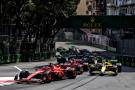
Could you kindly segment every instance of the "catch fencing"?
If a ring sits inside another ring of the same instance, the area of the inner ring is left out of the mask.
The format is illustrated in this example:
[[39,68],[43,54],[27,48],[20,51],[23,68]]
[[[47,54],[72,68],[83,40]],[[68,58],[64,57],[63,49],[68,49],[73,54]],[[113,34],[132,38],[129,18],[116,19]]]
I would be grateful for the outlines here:
[[118,56],[118,59],[122,64],[126,66],[135,67],[135,55],[134,57],[132,56]]
[[28,55],[24,54],[18,54],[20,53],[16,54],[2,55],[1,53],[0,57],[0,64],[6,64],[20,62],[30,62],[39,61],[43,61],[50,58],[53,54],[53,52],[41,52],[39,53],[32,53]]

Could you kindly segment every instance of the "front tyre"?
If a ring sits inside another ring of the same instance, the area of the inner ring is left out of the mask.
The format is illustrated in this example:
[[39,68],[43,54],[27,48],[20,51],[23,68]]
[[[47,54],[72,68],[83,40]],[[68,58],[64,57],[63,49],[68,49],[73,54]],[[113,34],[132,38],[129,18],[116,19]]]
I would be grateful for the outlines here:
[[14,80],[21,80],[23,78],[27,78],[29,76],[29,72],[27,71],[21,71],[20,73],[15,75]]
[[89,75],[94,76],[92,75],[96,75],[94,73],[90,72],[89,71]]
[[122,66],[118,66],[118,72],[121,72],[122,70]]
[[18,79],[18,74],[16,74],[14,78],[14,80],[18,80],[19,78]]
[[83,65],[83,69],[86,73],[88,70],[88,65]]
[[113,76],[117,76],[118,74],[118,69],[116,69],[113,75]]

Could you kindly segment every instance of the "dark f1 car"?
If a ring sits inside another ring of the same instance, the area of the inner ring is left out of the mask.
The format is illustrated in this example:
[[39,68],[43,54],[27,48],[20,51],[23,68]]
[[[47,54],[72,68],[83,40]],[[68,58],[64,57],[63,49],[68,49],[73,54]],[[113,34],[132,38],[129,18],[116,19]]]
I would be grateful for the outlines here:
[[66,77],[71,79],[75,79],[77,75],[75,70],[74,68],[70,68],[66,69],[61,68],[61,66],[57,65],[51,65],[47,66],[44,66],[38,69],[35,70],[37,71],[30,73],[27,71],[20,71],[20,73],[15,76],[14,80],[18,81],[16,82],[19,83],[24,83],[22,82],[31,83],[35,83],[33,82],[42,83],[47,83],[52,81],[53,80],[57,80],[64,79]]

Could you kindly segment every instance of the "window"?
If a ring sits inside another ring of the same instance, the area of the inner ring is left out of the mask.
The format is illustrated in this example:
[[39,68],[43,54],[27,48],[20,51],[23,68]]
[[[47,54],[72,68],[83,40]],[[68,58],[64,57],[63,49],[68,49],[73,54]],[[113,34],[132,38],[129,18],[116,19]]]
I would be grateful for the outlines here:
[[96,9],[96,3],[94,2],[92,6],[94,6],[91,8]]
[[92,10],[92,6],[90,4],[88,7],[89,12],[90,11]]
[[90,4],[89,3],[89,1],[86,1],[86,5]]
[[89,13],[89,11],[86,11],[87,16]]

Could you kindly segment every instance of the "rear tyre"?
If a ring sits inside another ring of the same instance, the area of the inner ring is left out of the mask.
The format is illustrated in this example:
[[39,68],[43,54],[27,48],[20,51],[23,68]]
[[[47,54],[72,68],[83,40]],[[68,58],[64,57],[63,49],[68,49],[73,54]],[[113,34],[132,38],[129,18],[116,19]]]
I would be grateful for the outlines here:
[[46,77],[46,82],[49,83],[52,81],[52,75],[50,74],[49,73]]
[[94,73],[90,72],[90,74],[91,76],[96,75]]
[[29,76],[29,72],[27,71],[21,71],[20,73],[15,75],[14,80],[18,82],[15,83],[20,84],[22,83],[18,81],[24,79],[22,78],[27,78]]
[[67,71],[67,77],[70,79],[75,79],[77,75],[76,71]]
[[89,75],[93,76],[94,75],[96,74],[92,72],[95,71],[93,69],[89,69]]
[[88,70],[88,65],[83,65],[83,71],[87,72]]
[[118,66],[118,72],[121,72],[122,71],[122,67],[120,66]]
[[118,74],[118,69],[117,69],[113,72],[116,72],[112,75],[114,76],[117,76]]
[[27,71],[21,71],[19,75],[20,80],[23,78],[27,78],[29,76],[29,72]]
[[80,74],[83,74],[84,71],[82,66],[80,69]]
[[82,74],[83,72],[83,67],[78,67],[80,66],[76,67],[77,74]]
[[43,75],[41,84],[48,83],[50,83],[52,80],[52,76],[49,72],[49,74],[45,74]]
[[98,74],[101,76],[104,76],[104,74],[102,73]]

